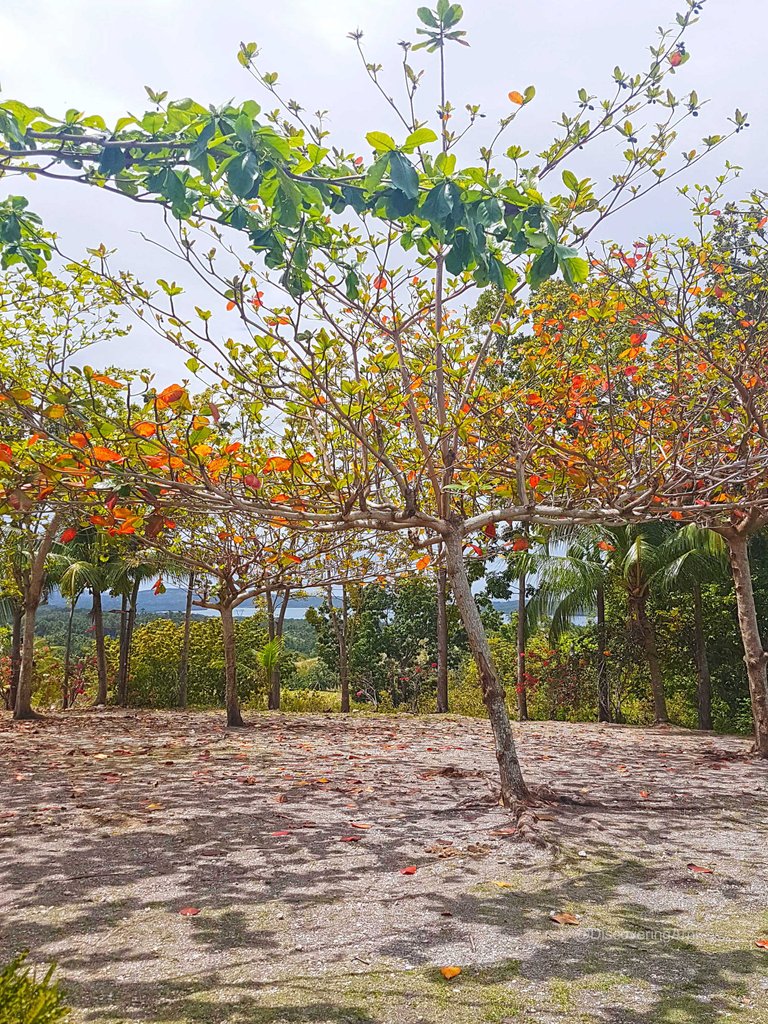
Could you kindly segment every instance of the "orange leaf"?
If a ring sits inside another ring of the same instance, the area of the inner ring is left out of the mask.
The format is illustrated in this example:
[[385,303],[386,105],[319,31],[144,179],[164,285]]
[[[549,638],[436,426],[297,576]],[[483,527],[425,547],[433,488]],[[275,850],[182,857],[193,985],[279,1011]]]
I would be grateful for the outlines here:
[[417,570],[422,571],[426,569],[430,565],[431,561],[431,556],[427,554],[423,556],[417,560],[416,565]]
[[529,478],[529,484],[532,488],[536,488],[539,484],[541,479],[539,475],[533,473]]
[[180,400],[185,394],[184,388],[177,384],[166,387],[157,397],[159,402],[169,405]]
[[185,907],[179,910],[179,915],[184,916],[197,916],[200,912],[199,908],[193,907]]
[[373,285],[376,290],[382,290],[386,289],[388,284],[386,276],[383,274],[379,274],[374,280]]
[[709,874],[714,873],[713,869],[708,868],[699,866],[694,863],[689,863],[685,866],[693,873],[702,873]]
[[763,938],[755,940],[755,946],[762,949],[768,950],[768,938]]
[[0,446],[0,461],[11,465],[13,456],[12,450],[7,444],[2,443]]
[[519,91],[513,90],[508,93],[508,99],[513,103],[521,106],[524,102],[524,97]]
[[302,465],[307,465],[312,463],[315,457],[309,452],[306,452],[299,456],[297,461]]
[[147,438],[153,436],[156,432],[156,424],[146,421],[142,421],[134,424],[133,429],[134,433],[141,437]]
[[74,433],[69,436],[69,443],[80,449],[84,449],[88,443],[88,438],[86,434],[82,433]]
[[284,457],[274,456],[267,459],[263,470],[265,473],[274,472],[285,472],[291,469],[292,465],[292,461]]
[[94,374],[91,379],[109,386],[116,389],[123,389],[125,385],[104,374]]
[[458,966],[447,966],[440,968],[440,972],[446,980],[450,980],[462,973],[462,968]]
[[93,450],[93,456],[97,461],[118,463],[124,461],[124,457],[118,453],[106,447],[96,445]]

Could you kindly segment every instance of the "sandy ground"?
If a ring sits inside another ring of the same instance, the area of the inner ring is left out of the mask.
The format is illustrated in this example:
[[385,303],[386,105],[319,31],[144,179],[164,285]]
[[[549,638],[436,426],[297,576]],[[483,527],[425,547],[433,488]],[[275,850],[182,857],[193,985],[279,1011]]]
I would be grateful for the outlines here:
[[[768,767],[747,758],[745,740],[676,731],[546,723],[517,727],[522,762],[531,782],[550,786],[568,801],[541,807],[537,827],[557,844],[543,849],[521,839],[492,794],[495,764],[487,722],[449,717],[252,716],[250,728],[227,733],[219,713],[68,712],[22,726],[0,721],[0,959],[27,947],[34,962],[56,961],[78,1022],[98,1024],[415,1024],[572,1021],[611,1024],[703,1024],[723,1020],[753,1024],[768,1023],[768,953],[754,944],[768,933]],[[572,913],[578,925],[556,924],[550,913]],[[462,973],[448,982],[439,971],[460,965]]]

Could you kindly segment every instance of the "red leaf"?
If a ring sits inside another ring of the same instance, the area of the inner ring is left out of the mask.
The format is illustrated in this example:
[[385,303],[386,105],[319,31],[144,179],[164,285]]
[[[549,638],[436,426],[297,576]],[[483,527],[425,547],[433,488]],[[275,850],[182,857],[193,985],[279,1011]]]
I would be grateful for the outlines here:
[[694,873],[704,873],[709,874],[714,873],[713,869],[708,868],[699,866],[693,863],[687,863],[687,869]]
[[74,540],[77,536],[78,532],[76,528],[70,527],[63,531],[60,539],[63,544],[68,544]]
[[291,835],[291,832],[288,830],[282,830],[280,831],[275,831],[270,833],[271,836],[276,837],[287,837]]
[[525,551],[529,549],[529,542],[524,538],[520,537],[515,539],[512,545],[512,550],[516,552]]
[[199,908],[193,907],[186,907],[179,910],[179,915],[189,917],[198,915],[200,912]]
[[353,835],[349,836],[345,836],[340,838],[340,842],[356,842],[360,841],[365,837],[358,835]]
[[12,462],[13,455],[12,454],[12,449],[8,445],[3,443],[4,444],[0,444],[0,462],[4,462],[10,465]]
[[400,875],[414,875],[417,871],[417,867],[412,865],[400,870]]

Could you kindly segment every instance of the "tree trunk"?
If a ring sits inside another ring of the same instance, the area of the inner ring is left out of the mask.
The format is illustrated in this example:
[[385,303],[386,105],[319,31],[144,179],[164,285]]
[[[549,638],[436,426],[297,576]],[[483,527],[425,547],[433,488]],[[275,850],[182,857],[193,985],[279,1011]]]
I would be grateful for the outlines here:
[[658,662],[658,650],[656,646],[656,633],[650,620],[645,605],[645,596],[636,599],[635,606],[637,610],[637,620],[650,676],[650,687],[653,694],[653,712],[656,725],[669,722],[670,718],[667,712],[667,697],[664,690],[664,680],[662,676],[662,667]]
[[123,707],[127,700],[127,679],[128,635],[128,594],[124,592],[121,596],[120,627],[119,632],[120,642],[118,664],[117,691],[117,704]]
[[349,667],[348,662],[347,633],[348,619],[348,607],[346,587],[342,586],[341,615],[333,602],[333,587],[329,584],[326,588],[326,599],[328,603],[330,617],[337,640],[339,677],[341,692],[341,713],[350,713]]
[[520,721],[528,721],[528,714],[526,684],[526,620],[527,616],[526,599],[526,589],[527,583],[526,574],[524,571],[519,574],[518,581],[517,643],[517,673],[516,686],[518,717]]
[[31,706],[33,675],[35,626],[37,610],[41,599],[45,577],[45,563],[53,543],[60,519],[59,515],[54,515],[46,527],[31,565],[24,589],[24,619],[21,661],[18,686],[13,716],[15,720],[26,720],[38,718]]
[[754,752],[761,757],[768,758],[768,681],[766,675],[768,655],[764,649],[760,633],[754,597],[746,536],[729,531],[726,535],[728,546],[736,596],[738,617],[744,652],[744,657],[749,685],[755,729],[755,739]]
[[474,599],[464,563],[462,539],[459,533],[453,530],[445,537],[446,567],[454,599],[467,634],[469,645],[475,660],[482,689],[483,699],[488,712],[495,742],[497,760],[499,765],[502,803],[509,807],[531,799],[517,757],[511,725],[507,711],[504,692],[493,663],[490,649],[481,618]]
[[18,689],[21,664],[23,617],[23,607],[21,601],[15,600],[13,605],[10,662],[10,674],[9,689],[7,697],[7,710],[14,711]]
[[698,725],[700,730],[709,730],[713,729],[712,720],[711,697],[711,680],[706,647],[701,589],[700,584],[695,583],[693,587],[694,619],[694,649],[697,674],[697,691]]
[[121,646],[120,673],[118,684],[118,703],[123,707],[128,706],[128,695],[130,672],[131,644],[135,626],[140,581],[137,577],[134,583],[130,597],[124,635],[124,648]]
[[597,678],[598,700],[598,720],[602,722],[611,722],[610,697],[607,657],[605,653],[607,640],[606,631],[605,606],[605,593],[604,588],[601,583],[597,588],[596,597],[597,619]]
[[448,713],[449,709],[448,678],[448,654],[447,573],[445,567],[441,566],[437,573],[437,668],[436,691],[436,704],[438,713]]
[[188,701],[188,675],[190,632],[195,580],[194,573],[189,573],[188,585],[186,597],[182,647],[179,669],[179,680],[178,705],[180,709],[186,709]]
[[640,629],[641,639],[644,648],[649,669],[654,706],[655,724],[669,723],[663,679],[659,660],[654,627],[647,614],[645,596],[641,595],[635,599],[635,607],[638,625]]
[[62,709],[65,710],[69,707],[69,681],[71,670],[71,653],[73,622],[77,600],[75,597],[71,602],[67,625],[62,693]]
[[98,687],[96,705],[106,705],[107,699],[108,678],[106,657],[102,597],[101,592],[96,586],[92,593],[92,615],[94,630]]
[[236,651],[233,615],[231,606],[223,605],[219,609],[221,621],[225,671],[225,699],[228,727],[241,727],[245,724],[242,718],[238,699],[237,684]]

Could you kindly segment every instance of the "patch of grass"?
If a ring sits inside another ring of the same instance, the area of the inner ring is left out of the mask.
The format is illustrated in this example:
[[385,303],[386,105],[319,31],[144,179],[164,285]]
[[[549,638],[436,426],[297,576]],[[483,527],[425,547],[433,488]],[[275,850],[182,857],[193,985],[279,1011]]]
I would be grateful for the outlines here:
[[54,1024],[67,1019],[71,1014],[64,1002],[64,997],[57,984],[52,979],[54,969],[52,965],[42,978],[38,979],[33,970],[25,965],[26,954],[20,954],[0,974],[0,1024]]

